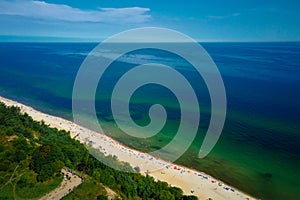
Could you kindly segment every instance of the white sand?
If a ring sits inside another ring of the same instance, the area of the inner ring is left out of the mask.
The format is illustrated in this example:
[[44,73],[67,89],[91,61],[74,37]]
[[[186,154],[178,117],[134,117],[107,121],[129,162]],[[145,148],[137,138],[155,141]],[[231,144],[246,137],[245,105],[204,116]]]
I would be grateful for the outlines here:
[[70,131],[72,137],[74,137],[82,143],[92,142],[94,148],[98,149],[106,155],[116,155],[120,161],[129,162],[132,167],[139,166],[143,175],[147,172],[157,180],[165,181],[169,183],[170,185],[179,187],[183,190],[184,194],[192,194],[196,196],[200,199],[206,199],[211,198],[215,200],[218,199],[254,199],[254,198],[230,186],[225,184],[218,180],[204,173],[157,159],[146,153],[140,152],[125,146],[113,139],[103,134],[95,132],[80,126],[70,121],[57,117],[45,114],[30,107],[8,99],[0,97],[0,101],[4,102],[7,106],[17,106],[21,108],[21,112],[29,114],[33,119],[39,121],[43,120],[47,124],[53,127]]

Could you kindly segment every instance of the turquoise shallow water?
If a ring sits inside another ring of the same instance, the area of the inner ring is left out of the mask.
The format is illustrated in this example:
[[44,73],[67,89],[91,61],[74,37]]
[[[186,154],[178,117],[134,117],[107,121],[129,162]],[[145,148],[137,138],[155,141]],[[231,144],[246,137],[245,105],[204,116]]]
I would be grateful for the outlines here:
[[[96,96],[96,108],[99,119],[105,130],[118,140],[132,147],[145,151],[152,151],[162,147],[171,141],[178,128],[180,112],[176,98],[167,89],[154,85],[142,88],[135,93],[131,100],[131,115],[137,124],[146,126],[149,122],[148,111],[150,105],[159,103],[165,106],[168,114],[168,120],[162,131],[154,137],[147,139],[139,139],[130,137],[116,128],[110,109],[110,95],[115,83],[123,73],[139,64],[150,62],[160,62],[175,68],[187,78],[193,86],[200,103],[201,115],[199,130],[196,138],[190,148],[177,162],[184,165],[204,171],[257,197],[264,199],[298,199],[298,189],[300,185],[300,123],[300,96],[299,92],[300,84],[300,43],[206,43],[202,44],[217,64],[223,78],[227,95],[228,111],[224,129],[218,143],[210,154],[205,159],[198,159],[197,154],[208,126],[210,117],[210,101],[206,87],[202,80],[189,65],[186,61],[169,53],[150,49],[134,52],[121,58],[113,64],[101,81],[105,84],[105,89],[98,90]],[[48,113],[72,119],[71,108],[71,99],[73,83],[79,66],[89,51],[94,48],[97,44],[87,43],[0,43],[0,95],[14,99]]]

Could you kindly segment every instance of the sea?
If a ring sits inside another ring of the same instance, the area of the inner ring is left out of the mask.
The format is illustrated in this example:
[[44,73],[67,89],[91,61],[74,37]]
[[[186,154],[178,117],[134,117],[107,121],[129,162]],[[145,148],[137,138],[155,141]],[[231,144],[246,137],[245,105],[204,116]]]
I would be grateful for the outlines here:
[[[227,108],[225,124],[221,135],[216,145],[206,158],[200,159],[198,153],[210,122],[211,112],[211,106],[210,95],[204,82],[193,66],[183,58],[173,53],[156,49],[142,49],[129,52],[113,61],[100,80],[95,96],[95,106],[97,117],[105,133],[128,146],[146,152],[150,152],[160,149],[169,143],[175,135],[180,125],[180,105],[174,94],[168,88],[155,84],[148,84],[135,91],[131,97],[129,107],[132,120],[140,126],[145,126],[150,123],[149,108],[155,104],[160,104],[164,107],[167,114],[167,119],[165,125],[156,135],[146,138],[136,138],[123,132],[116,124],[111,109],[110,100],[114,87],[123,74],[141,64],[154,63],[160,63],[176,70],[184,76],[191,84],[199,102],[200,112],[200,119],[197,135],[188,149],[176,162],[182,165],[208,173],[214,177],[258,198],[265,199],[299,199],[300,177],[300,50],[300,42],[237,43],[200,43],[215,62],[223,80],[226,92]],[[74,82],[78,71],[83,61],[98,44],[91,43],[19,43],[1,42],[0,47],[0,95],[33,107],[43,112],[72,120],[72,95]],[[103,51],[101,55],[109,59],[111,52]]]

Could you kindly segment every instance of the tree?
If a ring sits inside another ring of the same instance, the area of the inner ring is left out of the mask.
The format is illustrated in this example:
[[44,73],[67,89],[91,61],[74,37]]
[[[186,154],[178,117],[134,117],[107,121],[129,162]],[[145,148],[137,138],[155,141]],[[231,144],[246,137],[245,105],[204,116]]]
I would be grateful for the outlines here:
[[13,140],[13,146],[17,149],[22,150],[26,152],[27,151],[29,151],[30,147],[30,146],[27,141],[23,136],[19,136],[18,138]]
[[180,199],[183,200],[197,200],[199,199],[195,196],[184,196]]
[[60,149],[56,146],[41,146],[33,155],[32,157],[33,161],[32,160],[31,166],[34,171],[38,173],[38,180],[40,181],[44,181],[48,179],[61,169],[64,165],[64,156]]
[[17,162],[21,162],[19,161],[24,160],[27,158],[27,154],[22,150],[19,150],[19,148],[16,152],[15,157],[15,161]]
[[108,198],[104,195],[99,195],[97,198],[97,200],[108,200]]

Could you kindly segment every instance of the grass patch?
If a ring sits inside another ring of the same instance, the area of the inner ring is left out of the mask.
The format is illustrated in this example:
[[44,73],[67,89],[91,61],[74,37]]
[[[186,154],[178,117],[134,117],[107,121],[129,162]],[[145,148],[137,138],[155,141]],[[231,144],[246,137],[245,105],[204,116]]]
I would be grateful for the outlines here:
[[[29,199],[33,200],[38,199],[48,193],[54,189],[59,186],[62,180],[62,176],[58,177],[56,177],[44,183],[36,183],[33,188],[27,187],[21,188],[16,187],[16,199],[19,200],[25,199]],[[4,188],[1,189],[0,195],[0,199],[3,200],[14,200],[13,187],[11,184],[7,184]]]
[[60,173],[59,176],[56,176],[52,179],[48,181],[41,183],[37,183],[31,188],[26,187],[24,188],[17,188],[16,192],[17,194],[18,199],[37,199],[45,195],[50,192],[56,188],[61,184],[63,177]]
[[11,200],[15,199],[13,197],[13,188],[10,183],[9,185],[7,185],[3,188],[2,189],[0,193],[0,199],[3,200]]

